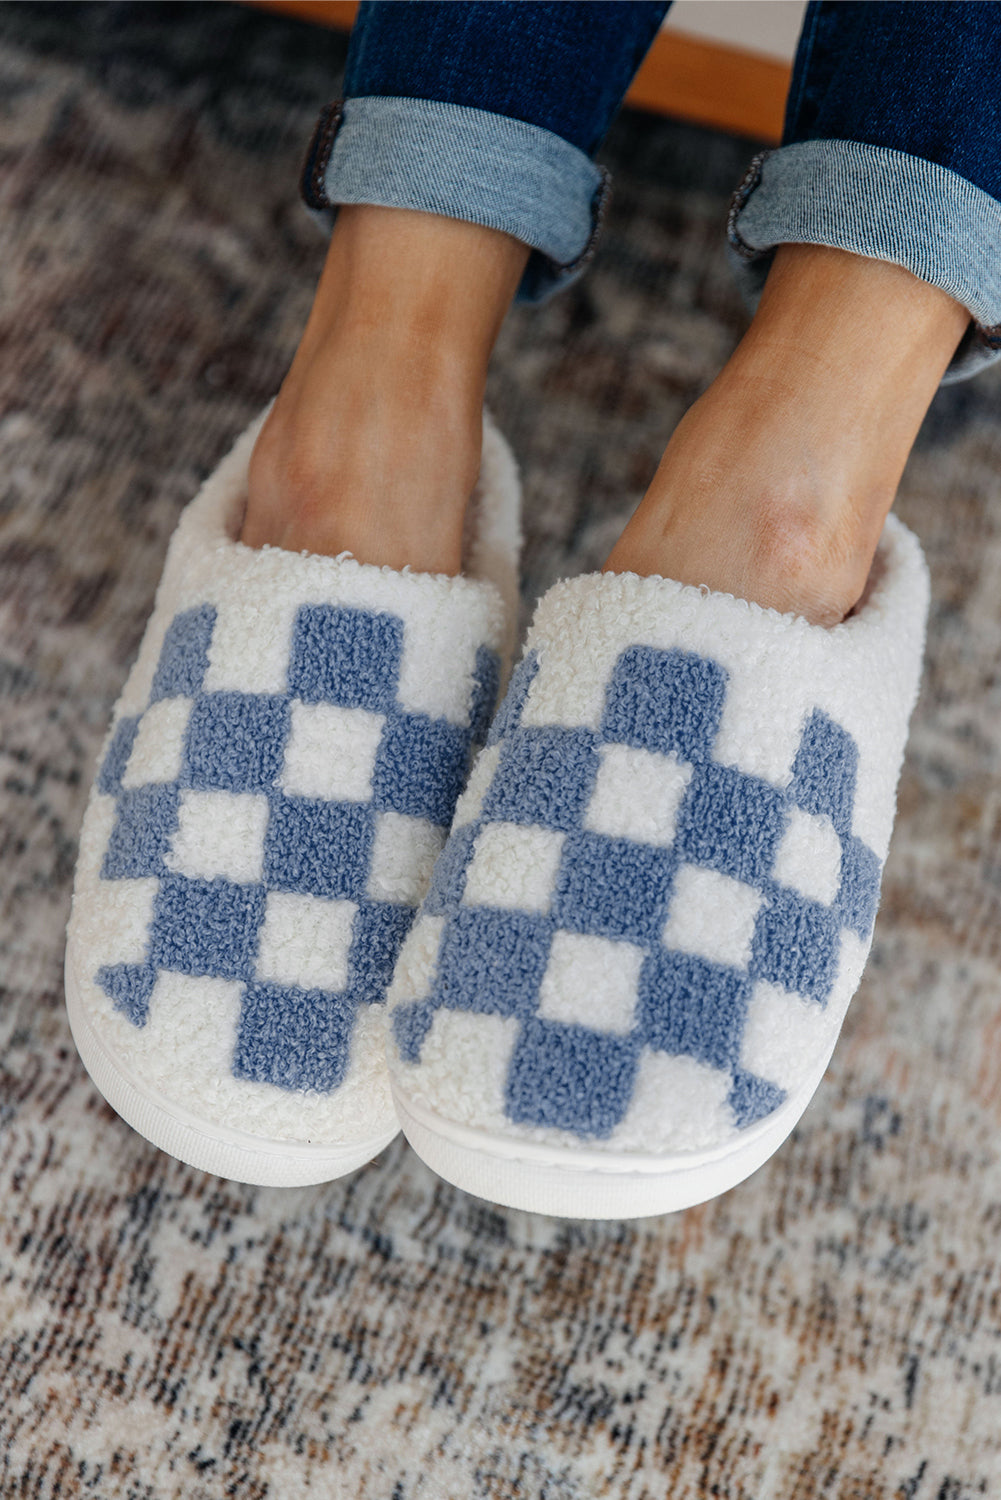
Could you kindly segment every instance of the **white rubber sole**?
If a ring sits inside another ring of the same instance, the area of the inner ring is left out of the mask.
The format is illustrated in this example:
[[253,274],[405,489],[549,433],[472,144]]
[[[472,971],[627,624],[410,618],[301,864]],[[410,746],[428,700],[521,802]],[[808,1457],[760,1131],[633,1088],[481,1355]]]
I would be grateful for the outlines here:
[[776,1112],[742,1134],[735,1142],[715,1150],[671,1157],[560,1148],[487,1133],[443,1118],[406,1094],[393,1077],[393,1095],[402,1128],[413,1149],[440,1177],[471,1194],[508,1207],[560,1217],[595,1220],[639,1218],[680,1211],[718,1196],[748,1178],[778,1150],[803,1114],[826,1072],[831,1052]]
[[89,1021],[72,968],[68,948],[65,966],[65,993],[70,1026],[76,1047],[95,1086],[116,1112],[146,1140],[190,1166],[237,1182],[260,1186],[309,1186],[331,1181],[355,1171],[380,1153],[398,1135],[398,1125],[380,1137],[347,1146],[290,1142],[263,1139],[201,1120],[142,1083],[103,1043]]

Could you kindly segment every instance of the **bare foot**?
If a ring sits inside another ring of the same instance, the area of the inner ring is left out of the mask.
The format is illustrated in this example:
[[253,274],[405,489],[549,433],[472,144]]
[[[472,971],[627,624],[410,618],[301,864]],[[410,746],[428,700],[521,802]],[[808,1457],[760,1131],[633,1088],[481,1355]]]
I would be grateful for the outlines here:
[[720,375],[684,417],[668,445],[654,480],[604,566],[610,571],[656,574],[730,593],[825,626],[841,621],[862,595],[883,525],[921,421],[970,317],[956,301],[899,267],[823,247],[788,245],[779,248],[754,322]]
[[489,355],[529,252],[507,234],[460,221],[404,210],[359,206],[340,209],[325,267],[303,339],[252,455],[242,540],[253,548],[265,545],[336,555],[347,550],[361,562],[456,574],[460,569],[464,517],[480,464],[483,396]]

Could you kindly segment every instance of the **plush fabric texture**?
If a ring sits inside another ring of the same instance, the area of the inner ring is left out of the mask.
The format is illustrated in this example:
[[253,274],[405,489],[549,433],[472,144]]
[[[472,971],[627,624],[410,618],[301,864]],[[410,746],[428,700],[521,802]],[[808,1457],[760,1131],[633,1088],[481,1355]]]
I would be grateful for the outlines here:
[[[792,1500],[994,1500],[1001,1460],[997,1373],[1001,1264],[1001,610],[1001,369],[937,392],[895,507],[921,538],[934,583],[926,673],[910,736],[871,955],[822,1087],[783,1150],[733,1192],[684,1213],[624,1223],[578,1223],[486,1205],[433,1175],[401,1138],[360,1172],[314,1188],[253,1188],[187,1167],[150,1145],[101,1101],[71,1041],[63,995],[63,942],[81,822],[114,705],[141,640],[180,510],[282,380],[308,312],[325,244],[295,199],[302,154],[320,106],[339,92],[346,42],[340,33],[240,4],[29,3],[0,5],[3,100],[0,411],[0,765],[0,1493],[23,1500]],[[626,111],[600,152],[615,181],[600,245],[586,276],[544,308],[513,310],[490,370],[489,405],[518,458],[525,482],[525,616],[555,580],[598,570],[654,470],[667,433],[713,377],[747,322],[723,248],[727,201],[755,146],[746,140]],[[172,976],[178,998],[210,981]]]
[[[234,540],[256,422],[185,513],[172,546],[149,629],[115,715],[81,840],[82,854],[69,936],[69,967],[106,1048],[144,1084],[204,1121],[282,1140],[352,1142],[393,1129],[380,1045],[386,988],[465,780],[472,748],[483,742],[498,692],[514,553],[495,557],[497,580],[399,573],[340,560],[249,549]],[[476,515],[518,512],[513,463],[489,421],[484,433],[491,491],[481,479]],[[198,1048],[180,1033],[195,1009]]]
[[408,1096],[463,1124],[557,1141],[601,1142],[609,1149],[668,1153],[719,1148],[774,1111],[823,1065],[857,984],[871,939],[909,716],[918,688],[928,586],[917,541],[897,521],[889,521],[864,602],[850,620],[830,631],[734,599],[660,580],[594,575],[555,586],[541,603],[520,665],[456,814],[455,827],[391,984],[396,1085]]

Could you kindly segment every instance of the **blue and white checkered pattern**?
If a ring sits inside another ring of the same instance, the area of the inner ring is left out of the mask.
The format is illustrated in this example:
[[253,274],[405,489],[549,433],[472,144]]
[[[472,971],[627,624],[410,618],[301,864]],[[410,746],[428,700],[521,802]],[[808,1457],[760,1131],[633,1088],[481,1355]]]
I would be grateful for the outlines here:
[[235,1077],[297,1090],[333,1091],[345,1076],[354,1021],[361,1005],[380,1003],[422,890],[421,868],[430,869],[461,791],[472,747],[482,742],[498,687],[499,659],[482,645],[477,653],[474,691],[466,722],[460,724],[404,708],[398,692],[406,622],[389,612],[321,603],[300,606],[292,624],[285,688],[278,692],[212,691],[204,688],[218,612],[209,603],[177,614],[166,633],[146,708],[118,722],[98,776],[98,791],[115,799],[115,815],[101,870],[101,882],[115,883],[121,906],[149,911],[145,961],[104,966],[95,977],[116,1008],[138,1027],[145,1026],[160,972],[238,981],[244,986],[231,1068]]
[[708,655],[637,645],[620,652],[609,675],[599,728],[544,725],[538,705],[522,718],[538,662],[530,652],[516,671],[435,872],[420,920],[438,948],[425,991],[400,992],[391,1023],[402,1062],[418,1065],[437,1012],[449,1011],[504,1018],[517,1024],[502,1094],[505,1117],[519,1126],[565,1131],[584,1138],[609,1138],[627,1115],[645,1054],[692,1059],[726,1080],[724,1096],[735,1128],[747,1127],[779,1107],[786,1090],[746,1064],[745,1032],[752,1006],[767,1001],[815,1014],[825,1008],[838,972],[843,934],[868,941],[878,901],[881,861],[852,831],[858,752],[853,736],[818,708],[805,715],[790,778],[781,786],[717,760],[714,751],[728,690],[728,672]]

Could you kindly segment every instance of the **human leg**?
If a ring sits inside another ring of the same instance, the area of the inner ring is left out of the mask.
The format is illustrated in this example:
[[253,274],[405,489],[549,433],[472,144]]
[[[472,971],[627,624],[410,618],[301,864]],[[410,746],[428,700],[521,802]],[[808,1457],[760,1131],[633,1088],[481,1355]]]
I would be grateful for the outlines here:
[[528,248],[506,233],[455,219],[382,206],[352,205],[341,209],[305,334],[253,455],[242,538],[249,546],[273,545],[335,556],[349,550],[359,561],[452,574],[460,571],[464,517],[480,464],[483,398],[489,353],[527,260]]
[[830,625],[843,617],[864,587],[875,545],[923,415],[948,365],[961,374],[993,356],[1000,342],[1001,282],[993,249],[1001,223],[1001,189],[992,80],[1001,56],[1001,13],[996,5],[922,5],[812,4],[806,16],[791,88],[783,148],[756,162],[735,204],[731,236],[747,291],[762,295],[752,327],[720,375],[678,426],[649,490],[606,566],[703,583]]
[[656,476],[605,565],[611,571],[660,575],[726,592],[829,626],[843,619],[864,590],[875,549],[919,426],[968,323],[968,312],[952,297],[901,267],[824,246],[785,244],[778,248],[759,307],[748,333],[715,381],[684,417],[668,444]]
[[520,282],[530,295],[572,276],[591,251],[604,183],[589,158],[667,8],[666,4],[493,4],[363,5],[353,36],[342,121],[331,143],[319,197],[340,206],[325,268],[303,340],[254,453],[243,540],[334,554],[349,549],[361,560],[451,573],[459,568],[463,516],[479,463],[480,418],[487,363],[501,320]]

